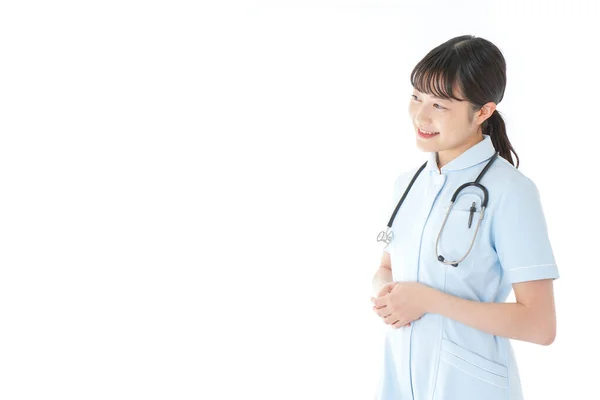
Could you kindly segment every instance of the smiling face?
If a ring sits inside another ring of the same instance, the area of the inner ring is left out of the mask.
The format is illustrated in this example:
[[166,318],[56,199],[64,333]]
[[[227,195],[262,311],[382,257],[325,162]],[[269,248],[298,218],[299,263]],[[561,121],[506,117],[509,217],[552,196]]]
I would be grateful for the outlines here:
[[[409,105],[409,114],[415,129],[417,147],[423,152],[438,152],[439,160],[438,164],[440,168],[457,157],[469,148],[483,140],[481,123],[491,116],[495,109],[495,103],[489,102],[476,112],[472,113],[470,103],[465,100],[445,99],[436,97],[413,89]],[[431,132],[437,132],[437,134],[423,136],[419,129]],[[457,88],[454,92],[459,99],[465,99]]]

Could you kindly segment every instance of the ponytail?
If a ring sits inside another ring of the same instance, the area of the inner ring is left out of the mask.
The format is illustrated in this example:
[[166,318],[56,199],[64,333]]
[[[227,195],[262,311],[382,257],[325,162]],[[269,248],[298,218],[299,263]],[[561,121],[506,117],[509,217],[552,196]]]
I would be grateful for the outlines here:
[[[461,35],[446,41],[433,49],[417,63],[410,75],[410,81],[413,87],[418,91],[448,100],[466,101],[470,104],[469,123],[473,121],[474,114],[479,112],[482,107],[491,101],[497,105],[502,101],[505,91],[507,79],[506,68],[506,62],[502,53],[498,47],[488,40],[471,35]],[[505,123],[500,113],[494,107],[494,112],[481,124],[481,132],[489,136],[497,153],[514,167],[519,168],[519,158],[512,146],[507,136]],[[511,151],[515,154],[517,162],[516,167],[511,155]]]
[[[507,136],[505,123],[502,117],[498,111],[494,110],[493,114],[482,123],[482,133],[490,136],[494,147],[498,151],[500,156],[508,161],[517,168],[519,167],[519,158],[517,154],[514,150]],[[511,154],[511,150],[515,154],[517,161],[516,167],[513,161]]]

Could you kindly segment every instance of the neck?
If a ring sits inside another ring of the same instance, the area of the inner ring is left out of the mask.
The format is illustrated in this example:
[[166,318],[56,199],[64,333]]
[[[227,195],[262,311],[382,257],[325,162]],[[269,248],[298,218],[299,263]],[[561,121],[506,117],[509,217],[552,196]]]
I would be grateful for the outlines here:
[[441,174],[441,168],[443,167],[463,153],[470,148],[484,140],[484,136],[480,133],[477,135],[475,135],[473,140],[471,140],[456,148],[443,151],[439,152],[436,152],[436,158],[438,169]]

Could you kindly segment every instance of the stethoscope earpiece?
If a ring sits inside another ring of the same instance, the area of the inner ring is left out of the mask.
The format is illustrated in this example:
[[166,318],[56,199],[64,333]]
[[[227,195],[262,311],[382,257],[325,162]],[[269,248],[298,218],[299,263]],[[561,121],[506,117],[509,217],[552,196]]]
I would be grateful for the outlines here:
[[389,227],[386,231],[382,231],[378,234],[377,239],[378,242],[385,242],[387,246],[390,243],[393,236],[393,232]]

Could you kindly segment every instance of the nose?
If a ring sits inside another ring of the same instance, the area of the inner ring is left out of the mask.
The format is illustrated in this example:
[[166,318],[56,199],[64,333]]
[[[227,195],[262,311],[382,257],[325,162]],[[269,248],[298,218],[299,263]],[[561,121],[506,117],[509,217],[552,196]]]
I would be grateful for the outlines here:
[[417,107],[417,108],[413,110],[413,119],[415,123],[416,124],[420,126],[430,126],[431,124],[431,119],[430,114],[426,111],[425,111],[423,107]]

